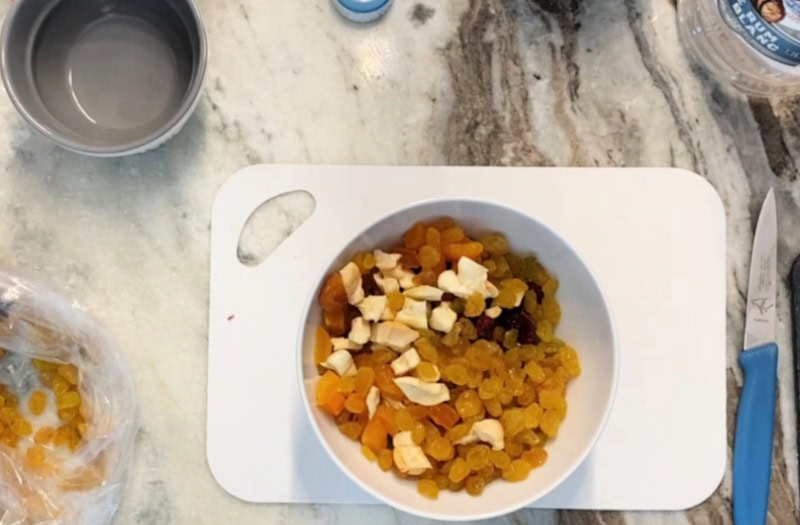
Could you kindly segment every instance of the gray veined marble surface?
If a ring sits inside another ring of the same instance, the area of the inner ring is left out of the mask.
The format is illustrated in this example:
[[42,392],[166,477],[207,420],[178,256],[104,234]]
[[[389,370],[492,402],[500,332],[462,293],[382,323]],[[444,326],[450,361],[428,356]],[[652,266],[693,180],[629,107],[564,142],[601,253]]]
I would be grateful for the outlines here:
[[[91,160],[55,148],[29,130],[3,96],[0,105],[0,259],[30,267],[62,285],[107,325],[127,350],[140,391],[143,423],[134,474],[116,523],[144,525],[246,523],[423,523],[387,508],[247,505],[225,494],[213,481],[205,461],[205,402],[208,233],[211,201],[227,176],[249,164],[265,162],[297,163],[666,166],[684,167],[706,176],[720,193],[728,215],[729,418],[732,422],[742,377],[735,360],[742,343],[744,293],[752,231],[759,205],[768,187],[776,187],[780,217],[779,273],[787,275],[792,259],[800,253],[799,113],[797,100],[747,100],[720,87],[690,64],[677,41],[674,0],[398,0],[385,19],[369,28],[347,24],[336,16],[327,0],[293,0],[289,2],[198,0],[209,34],[211,53],[206,89],[199,110],[179,136],[156,152],[122,160]],[[798,486],[787,289],[779,287],[780,400],[774,460],[770,523],[793,524],[798,522]],[[729,474],[708,502],[682,513],[647,513],[523,511],[493,523],[632,524],[725,524],[731,522]],[[261,219],[271,232],[248,240],[242,251],[253,257],[275,245],[308,210],[308,203],[296,198],[271,207]]]

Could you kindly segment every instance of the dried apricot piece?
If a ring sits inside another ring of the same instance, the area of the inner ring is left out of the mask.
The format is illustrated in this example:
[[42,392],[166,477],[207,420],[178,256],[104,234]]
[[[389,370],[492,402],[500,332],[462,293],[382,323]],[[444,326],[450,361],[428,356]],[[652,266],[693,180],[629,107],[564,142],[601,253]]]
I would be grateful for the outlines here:
[[323,324],[330,334],[337,337],[344,335],[346,329],[345,310],[331,310],[327,311],[323,311]]
[[392,368],[387,364],[381,364],[375,368],[375,384],[380,390],[382,395],[397,400],[403,400],[405,396],[394,381],[395,374]]
[[369,420],[363,430],[361,438],[362,444],[368,447],[377,454],[386,449],[387,445],[387,431],[380,419],[374,418]]
[[344,406],[346,410],[353,414],[359,414],[363,413],[366,409],[366,404],[365,399],[363,395],[357,393],[353,393],[347,397],[346,401]]
[[340,414],[344,408],[345,398],[338,390],[341,380],[333,371],[327,371],[319,380],[317,384],[315,393],[317,406],[329,413],[335,416]]
[[315,364],[318,365],[326,361],[332,352],[332,345],[330,335],[324,327],[317,327],[315,341],[315,349],[314,353],[315,359]]
[[443,403],[442,404],[436,405],[430,408],[430,416],[433,421],[445,429],[450,429],[457,423],[460,417],[456,409],[454,409],[451,405]]
[[318,298],[318,302],[323,310],[343,310],[347,307],[348,303],[347,295],[341,275],[337,272],[330,275],[326,280],[323,285]]
[[377,407],[375,417],[381,421],[385,429],[393,436],[399,432],[396,422],[396,418],[397,410],[387,405],[382,404]]

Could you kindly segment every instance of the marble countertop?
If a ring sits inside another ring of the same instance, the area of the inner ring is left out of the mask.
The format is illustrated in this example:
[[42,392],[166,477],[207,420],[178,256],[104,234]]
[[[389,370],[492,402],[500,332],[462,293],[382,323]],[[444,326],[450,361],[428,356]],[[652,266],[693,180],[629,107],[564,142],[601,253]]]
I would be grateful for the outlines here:
[[[211,53],[206,88],[198,110],[181,134],[157,151],[121,160],[89,159],[60,150],[33,133],[20,119],[5,96],[0,97],[0,258],[33,269],[57,282],[97,316],[122,343],[133,366],[142,403],[142,425],[133,477],[115,523],[149,525],[243,523],[424,523],[384,507],[249,505],[227,495],[213,480],[205,460],[205,419],[209,229],[211,201],[227,176],[252,163],[458,164],[593,166],[678,166],[703,174],[721,194],[728,216],[728,351],[729,419],[732,423],[742,377],[735,358],[742,344],[744,295],[752,231],[760,203],[769,186],[776,187],[780,218],[779,273],[785,276],[800,250],[798,164],[800,156],[800,112],[796,101],[749,100],[723,89],[690,64],[677,41],[674,0],[420,0],[397,0],[384,21],[366,28],[342,22],[327,1],[197,0],[209,32]],[[787,289],[779,287],[780,398],[774,457],[770,523],[787,524],[798,522],[798,476]],[[706,503],[682,513],[523,511],[492,523],[626,524],[630,523],[731,524],[730,474]],[[275,232],[290,229],[305,205],[288,201],[265,215]],[[251,240],[253,251],[266,250],[281,240],[279,234]]]

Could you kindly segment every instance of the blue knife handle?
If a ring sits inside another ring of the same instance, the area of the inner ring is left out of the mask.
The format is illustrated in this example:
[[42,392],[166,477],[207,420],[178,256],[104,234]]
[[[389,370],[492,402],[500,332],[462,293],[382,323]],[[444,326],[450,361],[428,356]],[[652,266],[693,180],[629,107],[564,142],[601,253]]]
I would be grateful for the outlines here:
[[734,445],[733,470],[733,502],[734,524],[739,525],[762,525],[766,523],[769,499],[774,425],[778,348],[775,343],[771,343],[740,352],[739,361],[744,373],[744,384],[738,409]]

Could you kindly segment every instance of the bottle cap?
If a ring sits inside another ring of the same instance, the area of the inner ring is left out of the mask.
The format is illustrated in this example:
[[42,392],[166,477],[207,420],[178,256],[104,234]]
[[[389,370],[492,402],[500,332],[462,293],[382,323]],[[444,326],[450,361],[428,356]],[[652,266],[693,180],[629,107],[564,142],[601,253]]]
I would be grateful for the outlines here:
[[332,0],[338,12],[344,17],[354,22],[365,23],[374,21],[380,18],[387,12],[391,5],[393,0]]

